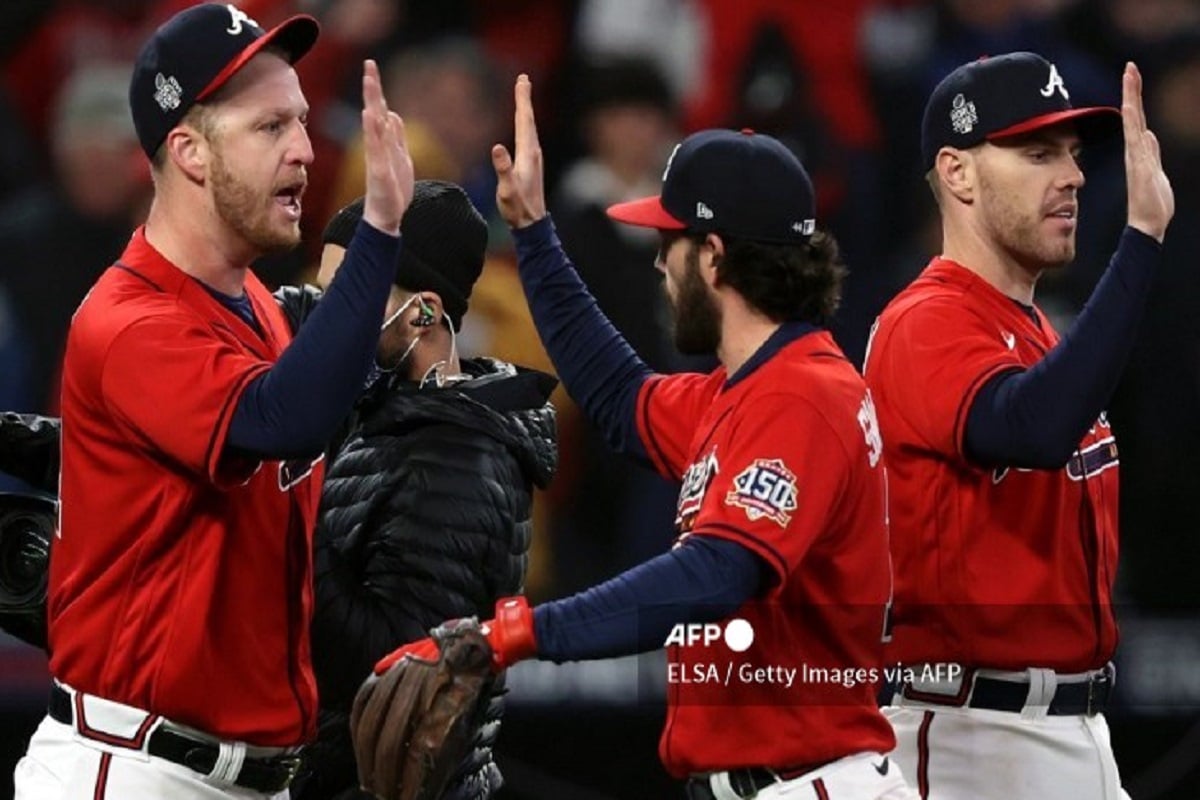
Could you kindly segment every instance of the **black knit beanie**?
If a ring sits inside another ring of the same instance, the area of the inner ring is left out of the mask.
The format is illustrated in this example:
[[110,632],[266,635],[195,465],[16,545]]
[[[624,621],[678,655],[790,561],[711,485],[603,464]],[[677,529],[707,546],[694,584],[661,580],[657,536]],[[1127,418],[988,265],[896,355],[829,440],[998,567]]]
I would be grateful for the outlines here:
[[[472,289],[482,270],[487,243],[487,224],[460,186],[444,181],[422,180],[415,183],[414,196],[401,222],[402,241],[394,281],[396,285],[410,292],[433,291],[439,295],[455,330],[460,330]],[[330,220],[323,234],[323,242],[347,247],[363,214],[364,199],[360,198],[342,209]]]

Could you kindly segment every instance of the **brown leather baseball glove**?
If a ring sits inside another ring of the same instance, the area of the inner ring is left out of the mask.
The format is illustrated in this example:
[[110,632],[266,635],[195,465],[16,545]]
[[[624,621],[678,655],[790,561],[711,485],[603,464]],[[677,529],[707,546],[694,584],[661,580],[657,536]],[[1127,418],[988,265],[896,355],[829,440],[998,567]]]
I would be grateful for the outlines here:
[[432,644],[395,661],[382,675],[371,674],[356,694],[350,722],[361,787],[381,800],[437,800],[466,753],[485,709],[488,690],[493,679],[492,650],[480,626],[474,618],[447,622],[432,632]]

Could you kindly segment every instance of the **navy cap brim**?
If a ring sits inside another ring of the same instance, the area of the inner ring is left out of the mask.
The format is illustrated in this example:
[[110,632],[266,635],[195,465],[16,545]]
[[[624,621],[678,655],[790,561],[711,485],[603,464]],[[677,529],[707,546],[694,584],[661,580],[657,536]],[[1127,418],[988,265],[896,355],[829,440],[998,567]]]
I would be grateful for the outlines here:
[[1017,136],[1069,121],[1089,118],[1098,124],[1090,128],[1089,133],[1103,134],[1113,132],[1120,127],[1120,110],[1113,107],[1099,106],[1067,109],[1034,117],[988,134],[985,139],[992,141]]
[[287,53],[289,62],[294,64],[308,52],[316,42],[320,30],[318,22],[311,16],[302,14],[290,17],[255,40],[217,74],[196,96],[196,102],[202,101],[217,91],[240,69],[251,59],[266,47],[272,45],[277,46]]
[[608,216],[616,221],[636,226],[646,227],[664,230],[684,230],[688,225],[672,216],[663,206],[659,195],[616,204],[609,207],[606,212]]

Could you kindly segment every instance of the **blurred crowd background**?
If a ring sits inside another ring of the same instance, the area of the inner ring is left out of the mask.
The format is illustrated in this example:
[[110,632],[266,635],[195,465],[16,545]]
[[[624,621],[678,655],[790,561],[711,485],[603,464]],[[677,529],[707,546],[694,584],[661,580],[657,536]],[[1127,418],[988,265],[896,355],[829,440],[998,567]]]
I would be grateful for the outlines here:
[[[1122,64],[1134,59],[1145,74],[1147,114],[1176,193],[1178,212],[1167,236],[1166,253],[1132,359],[1109,410],[1122,449],[1122,562],[1118,591],[1124,628],[1126,710],[1113,712],[1117,752],[1134,798],[1200,797],[1200,292],[1200,3],[1195,0],[342,0],[240,0],[239,7],[267,28],[290,13],[309,12],[322,21],[322,39],[297,68],[311,109],[309,127],[316,155],[304,201],[305,247],[257,266],[269,286],[312,279],[322,226],[335,210],[364,191],[359,121],[361,61],[368,56],[380,61],[389,103],[405,120],[418,177],[458,181],[492,224],[489,261],[473,296],[461,347],[549,370],[520,290],[509,235],[496,213],[489,145],[511,140],[512,82],[518,71],[532,75],[552,213],[565,245],[601,305],[646,361],[661,372],[712,366],[674,354],[654,260],[655,234],[614,225],[603,214],[611,203],[656,192],[667,155],[681,136],[703,127],[750,128],[780,137],[803,159],[818,187],[818,218],[841,242],[850,275],[833,332],[850,358],[860,365],[871,321],[891,296],[917,274],[940,246],[936,212],[919,164],[919,126],[924,99],[939,79],[962,61],[1012,50],[1036,50],[1057,65],[1076,105],[1119,104]],[[0,5],[0,409],[56,413],[59,363],[71,314],[101,271],[113,261],[146,211],[151,183],[128,113],[126,86],[138,46],[156,26],[192,0],[5,0]],[[562,469],[551,490],[540,498],[528,593],[538,600],[571,594],[669,547],[676,488],[611,455],[560,391]],[[1114,247],[1126,214],[1121,151],[1118,143],[1086,154],[1077,262],[1039,285],[1039,302],[1062,331],[1082,306]],[[21,747],[44,694],[44,663],[35,652],[0,641],[0,705],[21,720],[0,762],[3,773]],[[546,790],[548,797],[654,797],[653,734],[642,752],[622,754],[646,762],[646,775],[566,761],[562,772],[594,787]],[[521,732],[521,698],[514,697],[514,719],[503,736],[514,745],[556,735],[554,713],[529,710],[538,723]],[[628,740],[640,724],[610,708],[567,740],[604,735],[606,720]],[[514,757],[517,776],[550,772]],[[651,709],[643,728],[651,735],[658,723]],[[0,489],[21,488],[0,475]]]

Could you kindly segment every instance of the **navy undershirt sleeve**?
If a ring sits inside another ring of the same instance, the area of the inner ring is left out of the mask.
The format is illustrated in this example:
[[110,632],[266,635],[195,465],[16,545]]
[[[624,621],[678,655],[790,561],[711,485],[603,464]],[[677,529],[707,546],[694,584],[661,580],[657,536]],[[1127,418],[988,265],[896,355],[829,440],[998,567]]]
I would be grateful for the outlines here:
[[601,432],[614,450],[648,461],[636,424],[636,402],[640,387],[654,373],[638,356],[601,310],[566,255],[548,216],[528,226],[512,231],[516,245],[520,278],[540,337],[567,391]]
[[227,439],[227,450],[260,458],[281,459],[315,456],[323,451],[361,392],[366,377],[374,361],[379,332],[399,250],[399,237],[388,235],[361,220],[341,266],[322,299],[275,364],[248,384],[238,400]]
[[558,662],[614,657],[660,649],[675,624],[712,622],[725,618],[759,593],[769,578],[770,570],[758,555],[736,542],[699,535],[688,537],[682,545],[597,586],[573,596],[537,606],[534,610],[534,624],[538,658]]
[[964,437],[967,458],[981,466],[1056,469],[1064,466],[1110,399],[1131,352],[1136,333],[1161,255],[1161,245],[1148,235],[1127,226],[1109,264],[1085,306],[1061,341],[1037,364],[1025,370],[1007,371],[991,378],[980,389],[969,410]]

